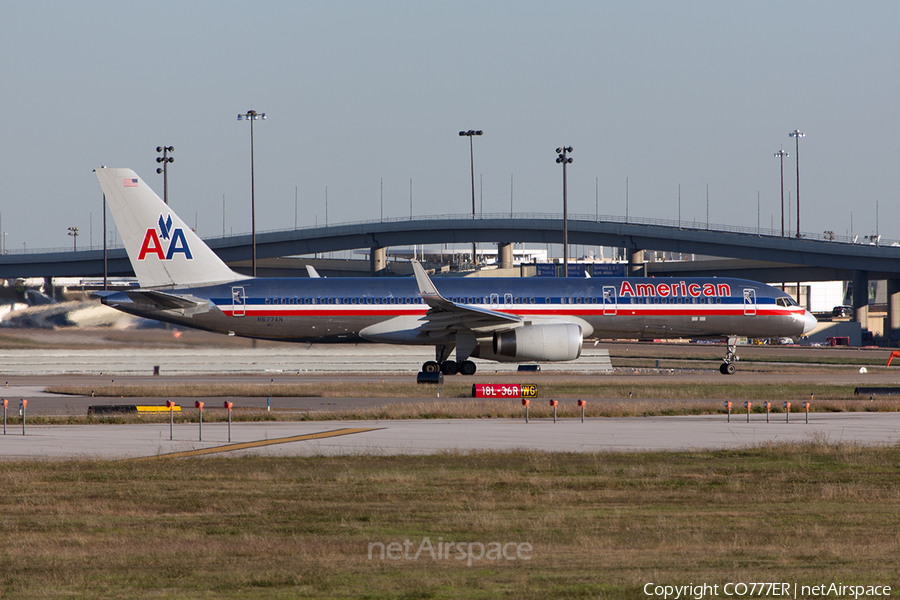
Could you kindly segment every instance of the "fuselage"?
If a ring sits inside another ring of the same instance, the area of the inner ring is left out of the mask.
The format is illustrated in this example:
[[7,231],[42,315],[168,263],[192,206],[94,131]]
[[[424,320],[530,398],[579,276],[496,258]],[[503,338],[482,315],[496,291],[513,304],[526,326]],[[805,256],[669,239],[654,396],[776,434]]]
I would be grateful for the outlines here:
[[[816,320],[781,290],[758,282],[726,278],[435,278],[435,284],[443,297],[457,304],[512,314],[537,322],[575,322],[582,326],[584,337],[634,339],[724,337],[735,335],[754,337],[794,337],[808,332]],[[313,342],[357,342],[362,340],[430,344],[440,341],[413,333],[428,309],[413,278],[255,278],[224,285],[171,288],[163,291],[209,300],[209,310],[191,315],[122,301],[125,294],[114,295],[104,301],[132,314],[229,334],[275,340]],[[397,324],[389,329],[393,336],[383,333],[386,321]]]

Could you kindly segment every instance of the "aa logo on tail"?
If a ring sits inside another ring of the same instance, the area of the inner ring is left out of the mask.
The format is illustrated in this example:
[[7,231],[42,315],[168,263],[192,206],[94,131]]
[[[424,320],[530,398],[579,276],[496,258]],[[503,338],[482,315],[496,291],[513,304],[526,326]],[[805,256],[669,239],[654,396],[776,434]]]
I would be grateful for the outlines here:
[[[176,253],[182,253],[186,259],[191,260],[192,254],[185,237],[182,228],[172,228],[173,221],[170,214],[165,218],[161,214],[158,222],[159,232],[154,228],[148,228],[139,253],[138,260],[144,260],[147,255],[154,255],[160,260],[171,260]],[[162,240],[168,240],[168,245],[164,248]]]

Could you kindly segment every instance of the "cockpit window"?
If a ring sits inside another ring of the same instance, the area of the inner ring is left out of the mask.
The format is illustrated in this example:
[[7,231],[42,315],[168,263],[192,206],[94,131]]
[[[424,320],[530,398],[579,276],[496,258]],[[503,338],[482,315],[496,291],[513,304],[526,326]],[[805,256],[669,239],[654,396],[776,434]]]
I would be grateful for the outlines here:
[[792,297],[780,297],[776,299],[776,304],[779,306],[789,307],[790,306],[800,306]]

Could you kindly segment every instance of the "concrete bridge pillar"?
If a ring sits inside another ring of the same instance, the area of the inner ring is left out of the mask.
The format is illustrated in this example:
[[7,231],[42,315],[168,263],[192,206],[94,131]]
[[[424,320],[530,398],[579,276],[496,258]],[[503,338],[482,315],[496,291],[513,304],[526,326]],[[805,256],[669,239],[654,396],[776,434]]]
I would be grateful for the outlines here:
[[888,279],[887,284],[888,300],[887,304],[888,324],[888,331],[883,332],[890,341],[890,345],[894,346],[900,338],[900,279]]
[[370,248],[370,272],[372,276],[382,276],[387,275],[386,260],[386,247],[379,247],[377,248]]
[[868,330],[868,271],[856,270],[853,273],[853,279],[852,302],[854,314],[853,318],[855,322],[860,322],[863,330]]
[[41,291],[47,296],[55,300],[56,300],[56,291],[54,287],[52,277],[45,277],[43,286]]
[[513,257],[513,243],[503,242],[498,244],[498,248],[499,268],[504,269],[508,269],[513,267],[514,258]]
[[627,273],[627,277],[641,277],[645,276],[644,255],[644,250],[634,250],[630,249],[626,249],[628,262]]

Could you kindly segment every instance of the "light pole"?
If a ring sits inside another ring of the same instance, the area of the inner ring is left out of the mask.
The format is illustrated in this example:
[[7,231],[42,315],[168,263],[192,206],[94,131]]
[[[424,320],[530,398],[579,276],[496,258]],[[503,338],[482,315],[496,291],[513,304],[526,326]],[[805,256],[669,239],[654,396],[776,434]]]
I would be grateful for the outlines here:
[[[801,237],[800,228],[800,208],[799,175],[799,139],[806,135],[798,130],[789,133],[789,136],[795,138],[796,173],[797,177],[797,226],[796,237]],[[799,289],[798,291],[798,303],[799,301]]]
[[[474,221],[476,215],[475,196],[474,165],[473,136],[482,136],[484,131],[480,130],[459,131],[459,137],[468,137],[470,141],[470,159],[472,190],[472,217]],[[472,258],[473,264],[477,266],[476,244],[473,240],[472,247]]]
[[164,201],[166,205],[168,205],[167,192],[167,164],[174,162],[174,157],[167,157],[167,153],[175,151],[173,146],[157,146],[156,151],[163,154],[161,157],[157,157],[156,162],[158,163],[162,163],[162,168],[157,168],[156,172],[160,174],[161,172],[164,176]]
[[107,236],[107,208],[105,192],[102,197],[103,210],[102,211],[103,217],[102,221],[103,225],[103,251],[104,273],[104,285],[103,289],[106,290],[108,286],[108,259]]
[[567,212],[567,173],[566,168],[568,164],[572,163],[573,159],[568,157],[568,153],[572,153],[573,149],[570,145],[569,147],[562,147],[555,149],[558,154],[556,162],[563,165],[563,240],[564,262],[564,277],[568,277],[568,235]]
[[73,251],[77,251],[77,236],[79,235],[79,231],[78,227],[68,227],[68,235],[73,237]]
[[257,253],[256,248],[255,204],[255,184],[254,161],[253,123],[253,121],[266,118],[266,113],[257,113],[257,111],[251,110],[246,113],[237,115],[238,122],[244,119],[250,121],[251,143],[251,217],[252,239],[252,276],[256,277],[257,273],[256,262]]
[[784,205],[784,186],[783,163],[783,159],[786,157],[790,157],[788,153],[782,149],[780,151],[774,154],[775,157],[780,158],[781,168],[781,234],[783,238],[785,234]]

